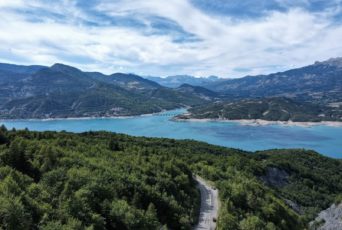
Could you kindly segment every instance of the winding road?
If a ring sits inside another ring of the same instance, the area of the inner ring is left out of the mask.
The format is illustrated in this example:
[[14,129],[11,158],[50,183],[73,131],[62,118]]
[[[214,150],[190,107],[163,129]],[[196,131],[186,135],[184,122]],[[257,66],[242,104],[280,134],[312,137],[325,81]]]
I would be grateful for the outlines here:
[[215,188],[210,186],[205,180],[198,176],[196,176],[195,179],[198,183],[197,187],[200,189],[201,197],[201,203],[199,221],[197,225],[195,226],[194,230],[215,230],[216,228],[216,222],[218,215],[219,202],[218,199],[218,192]]

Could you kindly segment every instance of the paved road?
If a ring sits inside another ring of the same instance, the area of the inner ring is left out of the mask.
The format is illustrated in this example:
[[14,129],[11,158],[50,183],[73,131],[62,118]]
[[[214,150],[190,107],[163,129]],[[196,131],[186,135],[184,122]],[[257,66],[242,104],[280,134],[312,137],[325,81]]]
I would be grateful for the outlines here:
[[195,227],[194,230],[215,230],[216,226],[216,222],[214,222],[214,218],[215,219],[217,220],[218,214],[218,191],[212,187],[205,181],[201,178],[197,176],[196,176],[195,180],[199,183],[197,185],[200,190],[201,196],[201,204],[199,222]]

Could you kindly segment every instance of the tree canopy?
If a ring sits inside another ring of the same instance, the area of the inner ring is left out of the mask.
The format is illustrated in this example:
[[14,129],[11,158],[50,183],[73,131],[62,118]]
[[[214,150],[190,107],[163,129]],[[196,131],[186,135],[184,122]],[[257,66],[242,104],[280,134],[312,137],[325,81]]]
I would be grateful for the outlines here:
[[[0,229],[160,229],[190,229],[197,222],[200,197],[192,174],[198,174],[207,179],[213,181],[218,189],[221,202],[218,229],[303,229],[308,221],[318,212],[341,197],[342,185],[341,161],[324,157],[311,151],[299,150],[271,150],[252,154],[244,151],[216,146],[190,140],[178,141],[170,139],[137,137],[103,132],[90,132],[78,134],[63,132],[39,132],[7,130],[2,126],[0,133],[0,153]],[[263,179],[271,166],[287,172],[286,184],[280,187],[265,183]],[[289,200],[300,207],[299,212],[289,205]]]

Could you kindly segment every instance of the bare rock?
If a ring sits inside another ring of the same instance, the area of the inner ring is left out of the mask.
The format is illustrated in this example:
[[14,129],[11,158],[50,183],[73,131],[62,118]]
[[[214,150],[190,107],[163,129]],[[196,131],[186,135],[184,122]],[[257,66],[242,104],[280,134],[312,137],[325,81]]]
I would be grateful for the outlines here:
[[270,186],[277,187],[282,187],[288,184],[288,181],[289,175],[285,170],[274,167],[269,167],[266,169],[266,173],[265,175],[260,177],[261,180],[265,183]]
[[310,230],[342,230],[342,203],[338,204],[339,205],[334,204],[329,208],[320,212],[314,221],[310,222],[309,227]]

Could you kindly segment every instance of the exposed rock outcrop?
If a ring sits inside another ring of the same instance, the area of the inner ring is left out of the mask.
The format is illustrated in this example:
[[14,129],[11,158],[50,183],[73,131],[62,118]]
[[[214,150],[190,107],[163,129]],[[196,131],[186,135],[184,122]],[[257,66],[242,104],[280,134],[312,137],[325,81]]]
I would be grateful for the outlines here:
[[310,230],[341,230],[342,228],[342,203],[338,204],[339,205],[334,204],[329,208],[320,212],[314,221],[310,222],[309,227]]
[[282,187],[288,184],[288,181],[289,175],[285,170],[274,167],[268,167],[264,176],[261,176],[260,179],[265,183],[270,186],[277,187]]

